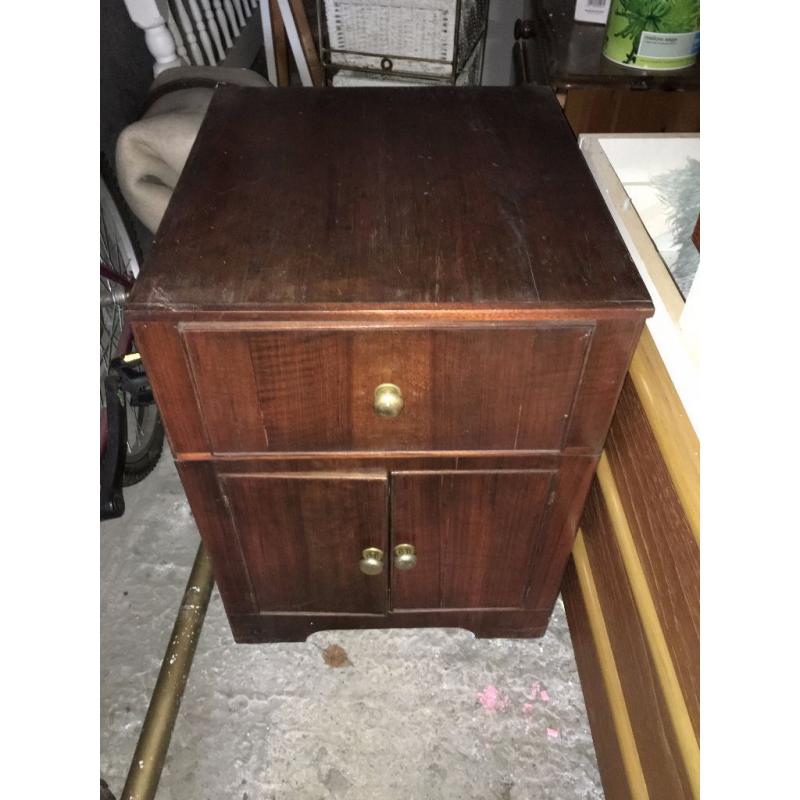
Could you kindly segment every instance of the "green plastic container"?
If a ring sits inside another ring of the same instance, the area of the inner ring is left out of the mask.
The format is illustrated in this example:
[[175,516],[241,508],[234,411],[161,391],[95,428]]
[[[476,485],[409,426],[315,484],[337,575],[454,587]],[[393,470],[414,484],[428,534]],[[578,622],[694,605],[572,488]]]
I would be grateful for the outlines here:
[[695,63],[699,52],[700,34],[700,0],[613,0],[609,15],[603,51],[605,57],[616,63],[637,69],[656,70],[671,70],[688,67]]

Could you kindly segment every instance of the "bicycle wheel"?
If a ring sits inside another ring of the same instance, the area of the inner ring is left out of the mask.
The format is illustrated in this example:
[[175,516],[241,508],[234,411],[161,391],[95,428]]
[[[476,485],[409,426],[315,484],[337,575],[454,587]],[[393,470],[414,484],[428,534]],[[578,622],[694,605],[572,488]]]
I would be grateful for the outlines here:
[[[100,350],[101,456],[105,441],[106,399],[104,389],[104,379],[111,361],[115,356],[132,351],[134,347],[129,328],[125,325],[124,312],[125,299],[139,271],[140,253],[120,210],[123,206],[117,202],[103,175],[101,167],[100,227]],[[122,486],[129,486],[143,479],[156,465],[163,447],[164,431],[155,403],[133,406],[127,401],[126,410],[128,431],[127,448]]]

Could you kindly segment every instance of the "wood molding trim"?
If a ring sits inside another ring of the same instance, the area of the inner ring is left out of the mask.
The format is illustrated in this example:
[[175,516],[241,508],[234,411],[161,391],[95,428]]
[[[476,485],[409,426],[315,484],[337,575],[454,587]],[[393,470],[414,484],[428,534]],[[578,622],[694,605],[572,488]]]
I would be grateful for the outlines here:
[[631,796],[635,800],[648,800],[649,795],[621,683],[598,595],[581,530],[579,529],[573,546],[572,557],[600,667],[602,677],[618,742],[624,770]]
[[700,511],[699,489],[700,481],[700,454],[699,441],[661,358],[651,335],[645,326],[631,363],[629,372],[677,492],[693,534],[699,545],[700,537],[699,523]]
[[699,783],[700,761],[699,746],[669,650],[636,548],[620,496],[606,454],[602,453],[597,468],[598,481],[628,578],[646,641],[652,657],[689,782],[693,797],[699,798]]

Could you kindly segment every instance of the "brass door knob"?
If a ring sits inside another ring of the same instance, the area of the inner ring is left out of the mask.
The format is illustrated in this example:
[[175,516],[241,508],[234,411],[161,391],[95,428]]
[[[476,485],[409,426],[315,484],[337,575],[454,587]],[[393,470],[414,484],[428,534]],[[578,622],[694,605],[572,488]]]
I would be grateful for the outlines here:
[[367,548],[362,551],[362,558],[359,563],[359,567],[362,572],[367,575],[379,575],[383,570],[384,563],[383,561],[384,555],[383,551],[378,548]]
[[410,570],[416,565],[417,559],[414,546],[410,544],[400,544],[394,547],[394,565],[397,570]]
[[401,390],[397,385],[390,383],[385,383],[377,386],[374,392],[374,410],[379,416],[390,417],[397,417],[403,408],[404,402]]

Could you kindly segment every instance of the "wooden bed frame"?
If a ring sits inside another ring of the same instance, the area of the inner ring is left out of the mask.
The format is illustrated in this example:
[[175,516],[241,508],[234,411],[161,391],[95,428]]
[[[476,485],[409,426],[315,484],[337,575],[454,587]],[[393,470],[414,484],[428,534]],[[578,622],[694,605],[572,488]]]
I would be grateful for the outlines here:
[[[686,398],[696,390],[696,351],[693,334],[694,314],[684,320],[687,310],[602,148],[603,135],[581,137],[581,146],[611,211],[650,289],[657,309],[636,350],[590,493],[562,590],[604,789],[609,800],[621,798],[699,798],[699,439],[671,375],[677,375]],[[690,295],[692,306],[697,304],[693,289]]]

